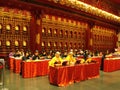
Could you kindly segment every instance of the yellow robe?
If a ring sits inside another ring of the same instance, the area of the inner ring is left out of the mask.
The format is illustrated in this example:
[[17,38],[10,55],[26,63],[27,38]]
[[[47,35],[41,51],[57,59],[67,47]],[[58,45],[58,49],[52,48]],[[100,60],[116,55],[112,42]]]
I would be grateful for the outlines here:
[[70,63],[71,62],[76,62],[75,58],[73,57],[71,57],[68,55],[65,60],[66,60]]
[[54,67],[54,63],[57,62],[59,62],[60,61],[62,65],[62,58],[60,56],[59,58],[53,57],[49,62],[49,66],[50,66]]
[[88,63],[90,63],[92,60],[92,58],[89,58],[85,61]]

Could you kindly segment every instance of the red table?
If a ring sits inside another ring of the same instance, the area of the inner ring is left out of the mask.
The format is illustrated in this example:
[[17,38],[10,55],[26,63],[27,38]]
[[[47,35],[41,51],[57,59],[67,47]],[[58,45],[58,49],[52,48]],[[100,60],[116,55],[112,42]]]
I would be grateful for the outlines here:
[[56,85],[61,86],[65,86],[74,82],[78,82],[82,80],[85,80],[97,77],[99,76],[99,63],[92,63],[88,64],[81,64],[73,66],[69,66],[57,67],[50,67],[49,78],[50,83]]
[[14,57],[10,57],[8,61],[9,62],[8,66],[9,64],[9,69],[12,70],[14,69],[14,59],[15,61]]
[[101,66],[101,62],[102,58],[101,56],[96,56],[92,57],[92,60],[96,61],[100,64],[98,65]]
[[21,71],[21,65],[22,59],[18,58],[15,58],[14,61],[14,66],[13,70],[14,72],[19,74]]
[[49,77],[50,83],[56,85],[60,86],[64,86],[68,84],[70,84],[74,82],[74,68],[76,67],[72,66],[67,66],[65,67],[50,67]]
[[11,57],[9,58],[9,62],[8,66],[9,64],[9,69],[12,70],[14,70],[12,71],[19,74],[21,70],[21,65],[22,59],[20,58]]
[[104,72],[112,72],[118,70],[120,70],[120,58],[108,58],[104,60]]
[[43,60],[39,61],[35,61],[25,62],[27,61],[22,62],[22,77],[25,78],[30,78],[38,76],[48,75],[48,64],[49,60]]
[[74,81],[77,82],[82,81],[87,79],[86,75],[86,71],[85,64],[79,64],[75,66],[75,74]]
[[86,73],[85,71],[87,79],[89,79],[99,77],[99,72],[100,66],[99,68],[99,63],[93,64],[95,63],[89,63],[91,64],[87,64],[85,65]]

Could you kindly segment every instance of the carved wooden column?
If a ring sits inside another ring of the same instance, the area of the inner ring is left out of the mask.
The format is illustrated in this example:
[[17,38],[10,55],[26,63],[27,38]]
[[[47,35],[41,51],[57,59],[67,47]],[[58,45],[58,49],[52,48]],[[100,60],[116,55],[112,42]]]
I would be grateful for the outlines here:
[[41,21],[42,23],[41,19],[42,21],[40,14],[41,16],[41,13],[37,11],[35,11],[32,13],[32,17],[30,25],[30,47],[31,51],[35,52],[33,51],[37,50],[41,51],[41,41],[42,29],[42,25]]

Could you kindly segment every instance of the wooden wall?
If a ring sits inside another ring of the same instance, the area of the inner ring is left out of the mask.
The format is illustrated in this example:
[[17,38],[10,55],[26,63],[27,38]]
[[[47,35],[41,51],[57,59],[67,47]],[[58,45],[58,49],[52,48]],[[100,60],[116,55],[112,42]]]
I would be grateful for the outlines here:
[[[88,15],[87,13],[71,8],[67,11],[66,8],[69,9],[66,6],[64,10],[63,8],[65,7],[60,5],[52,3],[44,4],[48,0],[42,1],[45,2],[41,4],[42,0],[40,0],[39,5],[21,2],[20,2],[16,0],[14,6],[12,3],[8,2],[7,4],[2,0],[4,5],[0,9],[0,50],[1,56],[3,53],[7,54],[13,49],[26,49],[24,50],[30,49],[34,52],[37,49],[42,52],[44,50],[48,51],[51,50],[61,50],[61,51],[73,49],[87,49],[92,51],[96,51],[96,50],[100,51],[104,51],[108,50],[113,51],[115,47],[116,49],[117,35],[117,30],[119,29],[118,24],[117,22],[111,21],[107,20],[103,18],[97,17],[93,15]],[[103,9],[107,11],[108,9],[104,7],[100,8]],[[116,14],[116,10],[114,13],[113,10],[109,12]],[[104,3],[100,4],[98,5],[103,5]],[[97,1],[101,1],[99,0],[94,0]],[[58,7],[56,6],[54,5],[58,5]],[[95,3],[93,6],[96,5]],[[84,1],[86,0],[81,0]],[[107,3],[106,6],[107,7]]]
[[[3,55],[4,57],[4,54],[8,54],[10,51],[18,49],[25,49],[25,50],[29,49],[29,43],[30,42],[29,38],[30,40],[29,36],[29,32],[30,28],[29,30],[30,21],[27,17],[27,11],[22,11],[17,9],[13,9],[5,7],[0,7],[0,14],[1,12],[0,17],[0,53],[1,57]],[[25,12],[24,14],[22,13]]]
[[88,22],[79,21],[72,19],[62,17],[58,16],[44,14],[42,20],[42,33],[41,46],[42,50],[59,50],[61,51],[73,49],[88,49],[94,51],[105,51],[110,50],[108,51],[113,51],[116,46],[116,33],[115,29],[99,25],[94,25],[91,27]]
[[44,17],[42,19],[42,40],[41,44],[42,46],[42,50],[51,50],[49,49],[56,50],[62,50],[77,49],[81,49],[79,48],[83,49],[87,47],[85,45],[86,43],[86,33],[87,23],[85,22],[76,21],[68,18],[66,18],[50,15],[44,15]]
[[109,28],[96,25],[92,28],[91,32],[92,30],[92,40],[93,50],[97,50],[99,51],[103,50],[101,51],[108,50],[113,51],[116,45],[115,44],[116,39],[115,41],[116,36],[115,38],[116,34],[116,33],[114,29]]

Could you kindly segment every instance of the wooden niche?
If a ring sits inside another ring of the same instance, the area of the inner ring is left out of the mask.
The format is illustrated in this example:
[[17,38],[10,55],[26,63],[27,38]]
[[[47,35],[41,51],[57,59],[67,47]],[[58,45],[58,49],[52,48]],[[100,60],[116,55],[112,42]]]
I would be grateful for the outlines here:
[[15,10],[16,12],[16,9],[7,8],[9,12],[5,11],[7,12],[4,12],[5,7],[1,7],[3,10],[0,9],[0,13],[3,13],[1,14],[0,15],[0,37],[1,43],[0,43],[2,48],[0,48],[0,53],[3,53],[8,54],[11,50],[18,49],[29,49],[29,44],[26,43],[29,43],[30,38],[28,37],[30,37],[29,32],[29,26],[31,17],[30,12],[24,10],[25,15],[24,15],[22,10],[17,9],[18,12],[16,14]]

